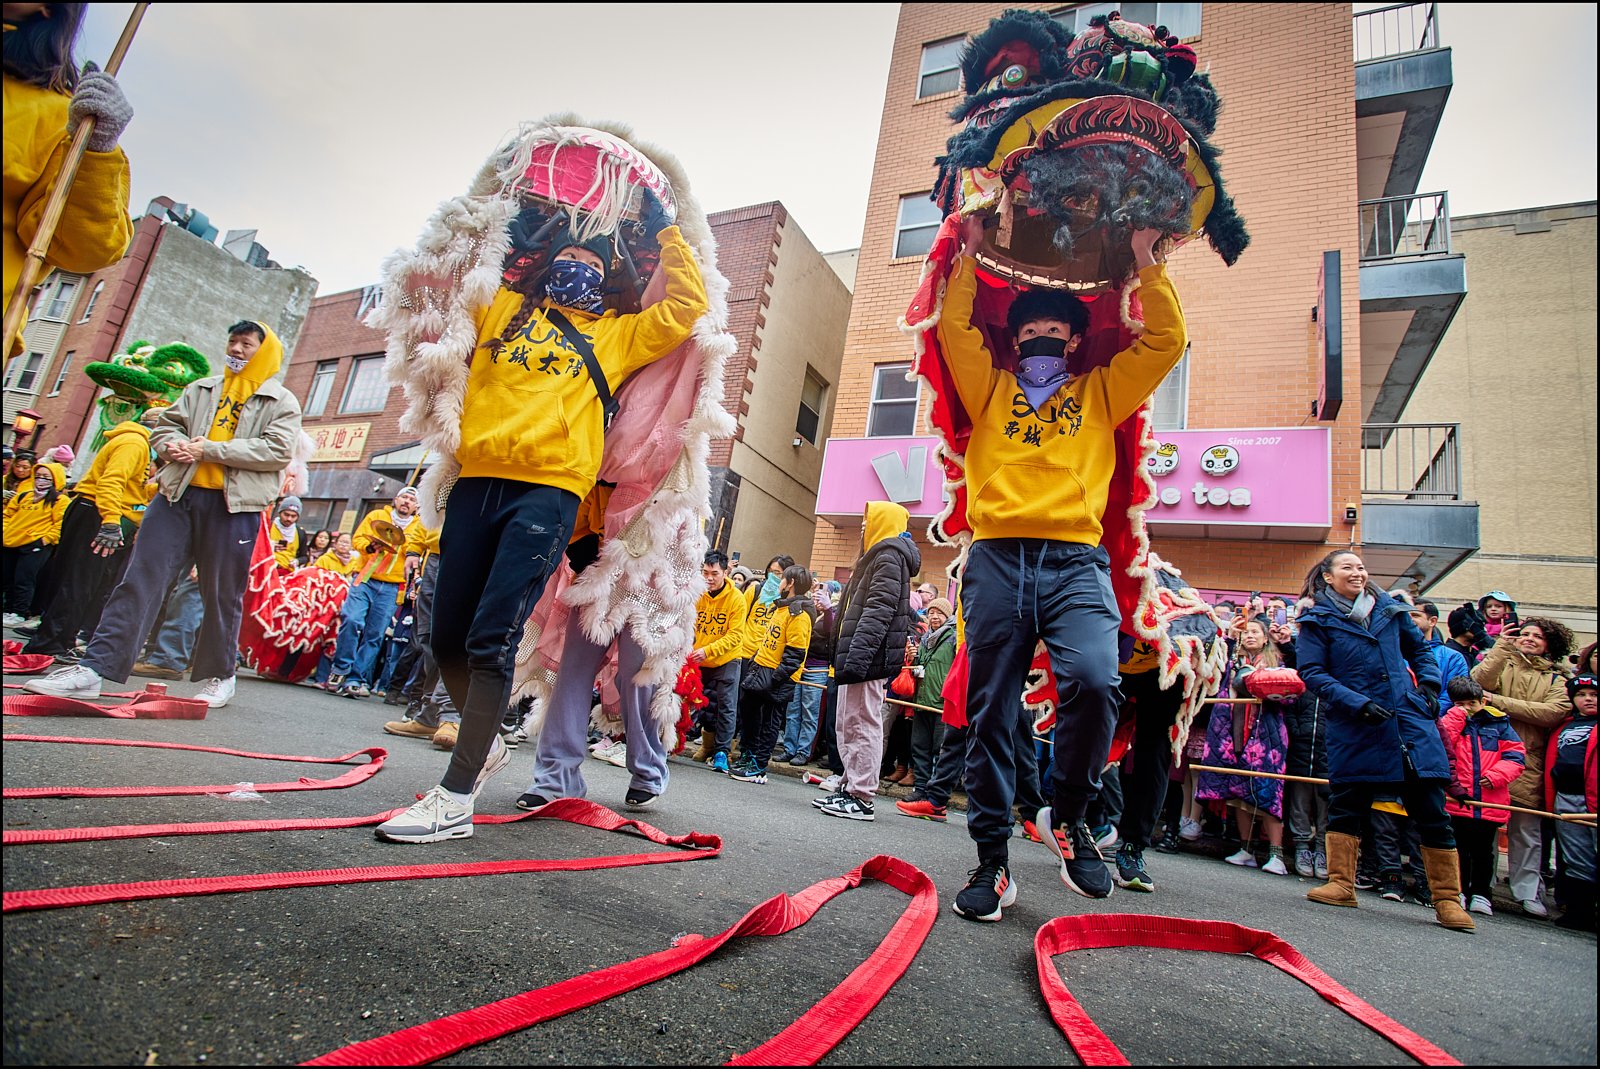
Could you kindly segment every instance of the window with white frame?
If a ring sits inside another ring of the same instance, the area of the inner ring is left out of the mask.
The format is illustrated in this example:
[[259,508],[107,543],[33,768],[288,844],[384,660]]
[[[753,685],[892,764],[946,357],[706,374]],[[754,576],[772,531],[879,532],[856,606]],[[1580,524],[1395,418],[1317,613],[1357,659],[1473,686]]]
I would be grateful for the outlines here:
[[1152,397],[1153,431],[1186,430],[1189,372],[1189,353],[1187,349],[1182,359],[1165,378]]
[[818,442],[821,422],[826,400],[828,384],[809,366],[806,371],[799,411],[797,415],[796,434],[815,446]]
[[926,193],[903,195],[899,201],[894,250],[894,258],[925,256],[932,247],[933,241],[943,220],[938,206],[931,201]]
[[65,321],[70,313],[78,286],[77,281],[60,276],[44,304],[44,310],[39,317],[46,320]]
[[382,412],[385,407],[390,387],[384,377],[384,356],[371,356],[357,359],[351,369],[339,410],[341,414]]
[[909,436],[914,434],[919,396],[919,383],[906,378],[911,367],[908,363],[881,364],[875,367],[867,430],[868,437],[893,436]]
[[324,414],[338,366],[338,360],[320,361],[316,366],[303,409],[303,416],[309,418],[319,417]]
[[1201,31],[1201,3],[1093,3],[1079,5],[1057,13],[1054,18],[1071,32],[1080,33],[1088,29],[1092,18],[1119,11],[1124,20],[1155,26],[1165,25],[1170,33],[1182,39],[1198,37]]
[[105,281],[96,282],[96,284],[92,291],[81,316],[80,322],[88,322],[105,287]]
[[16,392],[33,393],[44,358],[44,354],[36,352],[28,352],[25,358],[14,361],[14,369],[10,389]]
[[961,85],[960,57],[966,38],[959,36],[923,45],[916,96],[920,99],[959,89]]
[[48,396],[55,396],[60,393],[66,377],[75,356],[75,351],[67,351]]

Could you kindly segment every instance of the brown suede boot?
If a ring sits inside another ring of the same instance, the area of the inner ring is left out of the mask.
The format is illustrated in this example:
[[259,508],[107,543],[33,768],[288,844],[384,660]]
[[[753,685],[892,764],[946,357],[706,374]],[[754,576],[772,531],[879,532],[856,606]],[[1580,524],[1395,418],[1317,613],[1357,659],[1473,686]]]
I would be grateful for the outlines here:
[[709,728],[702,731],[697,749],[693,756],[693,761],[704,762],[710,759],[715,751],[715,732]]
[[1422,852],[1426,876],[1438,922],[1448,929],[1459,931],[1475,931],[1475,923],[1469,913],[1461,907],[1459,899],[1460,893],[1459,858],[1457,850],[1422,847]]
[[1326,836],[1326,849],[1329,874],[1328,883],[1307,893],[1307,898],[1323,904],[1353,908],[1358,906],[1354,885],[1360,839],[1356,836],[1329,831]]

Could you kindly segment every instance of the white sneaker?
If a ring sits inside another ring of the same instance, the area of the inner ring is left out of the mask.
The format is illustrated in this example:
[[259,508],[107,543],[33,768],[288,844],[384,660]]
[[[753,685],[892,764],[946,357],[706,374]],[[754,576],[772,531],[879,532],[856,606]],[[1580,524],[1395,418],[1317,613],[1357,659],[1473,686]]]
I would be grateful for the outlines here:
[[1288,875],[1288,870],[1281,856],[1273,853],[1265,865],[1260,866],[1261,871],[1276,875]]
[[1237,866],[1249,868],[1255,868],[1259,867],[1256,859],[1252,853],[1242,849],[1224,859],[1227,863]]
[[5,612],[3,618],[3,626],[6,628],[15,628],[26,624],[26,618],[17,613]]
[[236,677],[229,677],[225,679],[214,678],[208,679],[196,698],[204,702],[211,708],[219,708],[227,705],[235,695],[236,687]]
[[602,761],[610,761],[609,755],[618,747],[624,745],[620,740],[604,737],[594,746],[590,750],[591,756]]
[[33,693],[82,700],[90,700],[100,698],[102,689],[102,678],[93,670],[81,664],[58,669],[46,676],[26,681],[22,689]]
[[627,748],[625,743],[620,741],[606,751],[595,755],[601,760],[618,767],[626,767]]
[[1493,912],[1491,903],[1489,899],[1484,896],[1471,896],[1469,903],[1466,907],[1470,912],[1485,916],[1493,916]]
[[1185,817],[1180,820],[1179,836],[1185,841],[1196,841],[1202,836],[1202,826],[1196,821]]
[[405,843],[427,843],[451,839],[468,838],[473,835],[473,807],[469,804],[464,806],[454,801],[442,787],[434,787],[404,813],[380,824],[375,830],[376,837],[387,841]]
[[1547,907],[1538,899],[1520,901],[1520,905],[1526,914],[1539,918],[1546,918],[1550,915]]

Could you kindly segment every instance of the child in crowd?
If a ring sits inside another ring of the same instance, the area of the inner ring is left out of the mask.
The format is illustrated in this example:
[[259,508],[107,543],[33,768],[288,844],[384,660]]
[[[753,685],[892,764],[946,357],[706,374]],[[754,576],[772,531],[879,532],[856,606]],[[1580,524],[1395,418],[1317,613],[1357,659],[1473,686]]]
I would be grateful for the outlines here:
[[1465,676],[1448,681],[1447,694],[1453,704],[1437,725],[1451,764],[1451,782],[1447,790],[1446,811],[1450,814],[1460,859],[1461,885],[1469,912],[1491,917],[1490,890],[1497,868],[1499,834],[1509,815],[1508,810],[1466,805],[1466,801],[1509,804],[1509,784],[1525,770],[1525,749],[1505,713],[1487,704],[1482,686]]
[[[1551,734],[1546,758],[1544,791],[1546,808],[1558,814],[1597,813],[1596,722],[1600,699],[1600,678],[1586,671],[1567,680],[1566,690],[1573,707],[1573,715]],[[1594,931],[1596,926],[1596,825],[1558,819],[1556,833],[1559,849],[1558,887],[1566,912],[1556,923],[1563,927]]]

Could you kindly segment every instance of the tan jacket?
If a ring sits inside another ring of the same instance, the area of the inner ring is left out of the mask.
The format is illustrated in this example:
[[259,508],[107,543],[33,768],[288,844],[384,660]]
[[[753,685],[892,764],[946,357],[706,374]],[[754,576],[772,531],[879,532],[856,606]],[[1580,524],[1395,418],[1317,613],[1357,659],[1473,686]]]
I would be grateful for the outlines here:
[[1550,732],[1571,715],[1571,703],[1566,694],[1564,670],[1546,657],[1530,657],[1516,649],[1514,637],[1502,635],[1472,672],[1472,678],[1485,689],[1487,703],[1509,715],[1514,729],[1526,748],[1525,772],[1510,783],[1511,802],[1517,806],[1544,809],[1543,789],[1545,756]]
[[[283,472],[289,464],[301,430],[300,402],[279,381],[268,379],[244,404],[233,440],[204,442],[203,461],[222,464],[225,472],[224,491],[229,513],[264,512],[279,495]],[[151,432],[150,446],[163,458],[166,443],[206,436],[215,414],[222,376],[211,376],[188,385],[174,404],[163,411],[157,426]],[[193,479],[197,465],[172,462],[162,468],[157,477],[160,492],[174,503],[181,498]]]

